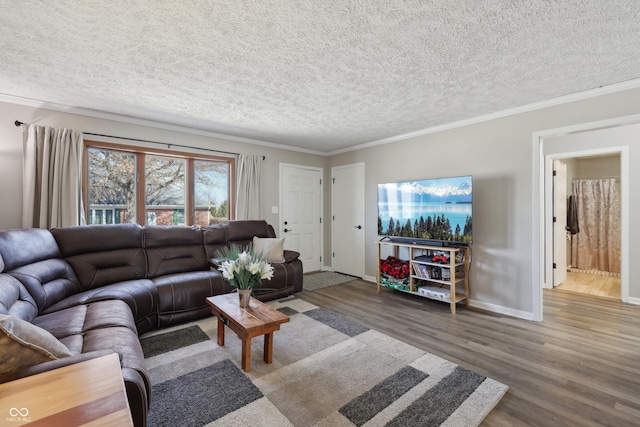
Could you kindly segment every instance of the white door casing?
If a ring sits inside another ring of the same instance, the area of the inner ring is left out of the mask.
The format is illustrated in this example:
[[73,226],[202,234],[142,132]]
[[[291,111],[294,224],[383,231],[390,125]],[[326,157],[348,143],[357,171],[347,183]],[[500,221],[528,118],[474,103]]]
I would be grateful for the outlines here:
[[364,208],[364,163],[358,163],[349,165],[332,168],[332,269],[337,272],[343,273],[358,277],[364,277],[364,243],[365,239]]
[[302,166],[281,164],[280,169],[281,200],[280,215],[280,231],[279,235],[285,237],[285,248],[299,252],[304,272],[317,271],[321,270],[322,264],[321,256],[322,252],[322,169]]
[[553,162],[553,249],[553,287],[557,286],[566,280],[567,276],[567,233],[566,229],[567,225],[567,164],[555,158]]

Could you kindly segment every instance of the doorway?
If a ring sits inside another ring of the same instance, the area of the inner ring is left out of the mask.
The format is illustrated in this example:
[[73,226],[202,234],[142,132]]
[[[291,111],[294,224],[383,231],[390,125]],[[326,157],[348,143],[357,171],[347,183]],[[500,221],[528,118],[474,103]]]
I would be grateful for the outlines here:
[[299,252],[304,272],[320,271],[322,266],[322,178],[323,170],[318,168],[285,164],[280,164],[280,171],[280,235],[286,237],[284,247],[287,249]]
[[553,265],[553,289],[566,292],[587,294],[598,297],[621,300],[621,290],[620,269],[621,263],[620,244],[621,240],[620,181],[621,159],[619,153],[588,156],[569,157],[553,160]]
[[553,250],[550,224],[552,220],[551,184],[547,173],[551,168],[551,162],[556,159],[619,153],[620,157],[621,213],[621,302],[635,302],[638,300],[629,296],[630,246],[629,203],[629,168],[630,146],[636,141],[640,131],[640,115],[638,115],[537,132],[532,135],[534,154],[533,158],[534,200],[533,230],[534,272],[532,279],[532,321],[543,321],[543,291],[552,281]]
[[332,267],[334,271],[361,278],[364,274],[364,238],[365,234],[364,219],[364,163],[359,163],[332,168],[332,189],[331,193],[332,207]]

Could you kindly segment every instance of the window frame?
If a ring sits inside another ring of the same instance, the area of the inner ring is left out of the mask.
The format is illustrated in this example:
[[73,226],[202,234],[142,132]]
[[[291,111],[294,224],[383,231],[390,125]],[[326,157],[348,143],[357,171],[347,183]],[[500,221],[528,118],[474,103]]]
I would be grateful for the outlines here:
[[121,144],[91,140],[85,140],[84,144],[82,189],[85,218],[89,219],[89,205],[88,182],[89,172],[88,153],[90,148],[116,151],[136,154],[136,203],[135,222],[143,227],[147,223],[146,210],[145,159],[146,155],[153,155],[185,159],[186,163],[185,208],[185,226],[191,226],[195,224],[196,216],[195,201],[194,160],[215,161],[227,163],[229,167],[228,188],[228,212],[229,220],[235,219],[235,196],[236,180],[235,167],[236,161],[235,157],[227,157],[188,152]]

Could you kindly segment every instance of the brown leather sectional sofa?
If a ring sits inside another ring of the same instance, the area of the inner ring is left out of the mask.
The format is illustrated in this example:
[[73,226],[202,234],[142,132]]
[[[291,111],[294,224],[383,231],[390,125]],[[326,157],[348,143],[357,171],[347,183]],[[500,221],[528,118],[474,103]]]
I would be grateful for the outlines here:
[[[140,226],[133,224],[78,226],[53,229],[0,230],[0,314],[12,315],[48,331],[71,351],[73,356],[40,364],[4,378],[0,382],[50,369],[110,352],[119,352],[130,407],[135,425],[144,427],[151,397],[149,377],[138,336],[151,330],[211,315],[206,297],[229,292],[234,290],[209,263],[219,248],[234,243],[246,245],[255,237],[276,237],[273,228],[264,221],[230,221],[226,223],[205,228],[183,227]],[[274,277],[254,290],[254,295],[263,301],[280,298],[302,290],[302,263],[297,252],[284,250],[285,262],[274,264]]]

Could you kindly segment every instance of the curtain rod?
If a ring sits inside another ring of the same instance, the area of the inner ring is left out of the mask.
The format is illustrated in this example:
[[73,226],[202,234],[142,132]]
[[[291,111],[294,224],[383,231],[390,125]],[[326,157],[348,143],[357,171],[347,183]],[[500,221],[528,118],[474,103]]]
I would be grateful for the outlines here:
[[[83,132],[84,135],[112,138],[132,141],[164,145],[169,149],[173,146],[174,147],[178,147],[206,151],[210,152],[228,154],[237,156],[239,153],[197,147],[183,145],[179,144],[167,143],[160,142],[142,139],[130,138],[110,135],[100,134],[95,133]],[[25,123],[16,120],[14,123],[16,127],[20,126]],[[262,155],[263,160],[266,159],[266,156]]]

